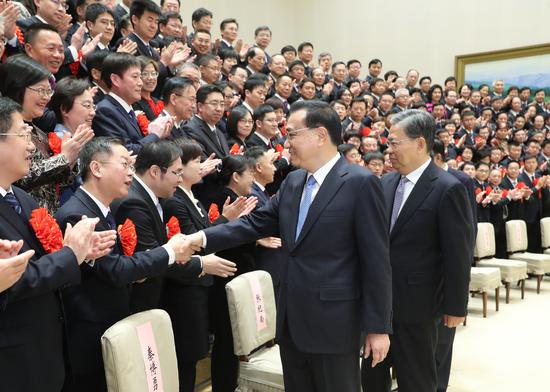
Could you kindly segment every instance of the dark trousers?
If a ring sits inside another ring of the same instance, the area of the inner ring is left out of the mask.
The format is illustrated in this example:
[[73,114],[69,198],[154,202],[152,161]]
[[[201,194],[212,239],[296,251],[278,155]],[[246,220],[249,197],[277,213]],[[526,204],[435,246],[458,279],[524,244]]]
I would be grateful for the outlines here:
[[282,362],[285,388],[285,392],[331,392],[335,391],[342,392],[360,392],[359,361],[359,351],[347,354],[319,354],[305,353],[301,351],[289,340],[285,339],[280,345],[280,353]]
[[526,222],[527,233],[528,239],[528,247],[527,251],[533,253],[541,253],[541,236],[540,221],[538,220],[533,222]]
[[179,386],[179,392],[192,392],[195,390],[196,374],[196,366],[197,362],[178,362]]
[[399,392],[436,392],[437,386],[437,377],[435,355],[437,343],[437,331],[439,319],[430,322],[410,324],[393,321],[393,335],[390,335],[390,352],[383,362],[372,368],[372,356],[362,361],[361,378],[363,391],[374,392],[389,392],[391,388],[391,382],[390,367],[394,367],[397,373]]
[[437,379],[438,383],[437,390],[439,392],[445,392],[448,386],[451,368],[452,357],[454,337],[456,332],[456,328],[448,328],[441,322],[438,326],[438,336],[436,352],[435,356],[437,369]]

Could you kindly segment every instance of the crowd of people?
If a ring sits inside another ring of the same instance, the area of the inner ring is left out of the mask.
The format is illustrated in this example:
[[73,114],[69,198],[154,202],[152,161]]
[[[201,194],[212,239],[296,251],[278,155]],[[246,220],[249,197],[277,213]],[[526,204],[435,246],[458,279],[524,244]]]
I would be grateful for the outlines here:
[[[495,229],[497,258],[507,258],[505,221],[522,218],[528,226],[529,251],[541,252],[540,219],[550,215],[550,106],[543,91],[521,86],[505,86],[505,80],[496,80],[490,85],[459,85],[452,75],[440,84],[413,68],[404,75],[386,69],[379,58],[364,65],[357,59],[340,61],[327,52],[317,54],[311,41],[273,49],[270,26],[258,26],[251,44],[239,38],[239,22],[234,18],[223,19],[215,32],[212,12],[202,7],[191,13],[191,28],[184,27],[179,0],[161,0],[160,6],[149,0],[98,1],[90,0],[25,0],[0,3],[0,166],[0,239],[0,340],[0,374],[12,391],[97,391],[106,390],[99,338],[107,328],[130,314],[154,308],[166,309],[173,322],[181,392],[194,390],[197,363],[211,352],[213,392],[236,390],[239,359],[233,354],[233,341],[224,285],[234,276],[262,268],[271,274],[276,294],[281,290],[283,247],[281,236],[269,236],[209,255],[185,236],[247,216],[269,204],[289,175],[302,165],[297,157],[304,153],[291,141],[310,128],[287,127],[294,106],[308,108],[308,102],[322,102],[338,116],[338,153],[350,164],[381,178],[397,169],[392,155],[410,136],[398,140],[390,136],[393,118],[412,109],[428,114],[435,124],[434,137],[420,147],[429,148],[433,163],[444,170],[461,171],[470,199],[462,208],[473,212],[469,223],[491,222]],[[447,389],[448,375],[440,377],[439,392]]]

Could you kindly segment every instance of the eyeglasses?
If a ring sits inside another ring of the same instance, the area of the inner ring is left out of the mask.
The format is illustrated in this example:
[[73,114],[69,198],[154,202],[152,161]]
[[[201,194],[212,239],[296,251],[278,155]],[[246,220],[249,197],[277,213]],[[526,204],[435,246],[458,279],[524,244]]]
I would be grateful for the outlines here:
[[[174,170],[170,170],[168,171],[170,172],[177,177],[181,176],[183,174],[184,170],[183,168],[179,168],[181,169]],[[169,170],[167,168],[161,168],[162,170],[167,171]]]
[[196,97],[188,96],[182,94],[176,93],[174,93],[175,95],[186,99],[190,101],[191,102],[196,103],[197,101]]
[[225,104],[223,101],[211,101],[209,102],[205,102],[205,104],[206,104],[213,108],[220,107],[224,108]]
[[274,119],[265,119],[262,121],[269,123],[278,123],[277,119],[276,118]]
[[388,142],[390,146],[394,149],[398,148],[400,144],[404,142],[404,141],[413,140],[415,140],[411,138],[406,138],[402,139],[389,139]]
[[126,161],[122,162],[103,161],[100,161],[100,163],[105,164],[117,164],[121,165],[124,169],[130,171],[131,173],[135,173],[135,169],[134,165]]
[[89,110],[96,110],[96,105],[92,102],[76,102],[85,108]]
[[30,132],[21,132],[19,133],[0,133],[0,136],[13,136],[20,137],[24,139],[26,143],[30,143],[32,140],[32,133]]
[[213,71],[219,72],[221,70],[220,67],[216,66],[212,66],[209,65],[205,67],[208,68],[212,70]]
[[246,120],[242,119],[237,122],[248,125],[251,125],[255,122],[252,120]]
[[300,132],[307,130],[313,129],[317,129],[316,128],[312,128],[306,127],[305,128],[297,129],[298,130],[287,131],[287,135],[289,140],[292,140],[296,138]]
[[36,93],[42,97],[46,98],[50,98],[53,96],[54,92],[51,88],[46,89],[44,88],[40,88],[28,87],[26,88]]
[[69,6],[66,2],[58,0],[51,0],[52,2],[53,3],[57,5],[58,7],[62,7],[66,10],[70,9],[69,8]]
[[157,78],[159,74],[158,72],[154,71],[152,72],[142,72],[141,74],[141,78],[145,78],[143,79],[150,78]]

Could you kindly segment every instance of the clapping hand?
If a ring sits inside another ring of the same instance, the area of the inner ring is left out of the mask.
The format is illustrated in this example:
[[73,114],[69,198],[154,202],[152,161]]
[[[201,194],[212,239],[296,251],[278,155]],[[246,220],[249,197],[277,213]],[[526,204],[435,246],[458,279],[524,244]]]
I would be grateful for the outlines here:
[[[1,292],[9,288],[19,280],[26,269],[28,262],[34,254],[36,252],[33,250],[29,250],[21,254],[6,258],[2,258],[0,261],[0,292]],[[13,241],[7,241],[10,242],[15,242]],[[22,246],[22,240],[21,243]]]
[[79,264],[81,264],[86,258],[86,256],[92,253],[93,245],[93,236],[96,224],[99,222],[99,218],[88,218],[85,216],[73,226],[69,223],[67,223],[63,244],[71,249],[75,255]]
[[204,177],[209,174],[215,171],[217,167],[221,164],[221,159],[217,159],[215,153],[212,153],[206,160],[201,163],[200,169],[200,173],[201,177]]
[[236,219],[242,216],[247,215],[255,208],[258,201],[256,197],[246,197],[240,196],[232,203],[230,203],[230,198],[228,197],[225,202],[223,207],[223,211],[222,215],[228,220],[231,221]]
[[116,242],[116,230],[108,230],[106,231],[94,232],[92,236],[92,246],[89,253],[86,257],[87,260],[95,260],[101,258],[109,253]]

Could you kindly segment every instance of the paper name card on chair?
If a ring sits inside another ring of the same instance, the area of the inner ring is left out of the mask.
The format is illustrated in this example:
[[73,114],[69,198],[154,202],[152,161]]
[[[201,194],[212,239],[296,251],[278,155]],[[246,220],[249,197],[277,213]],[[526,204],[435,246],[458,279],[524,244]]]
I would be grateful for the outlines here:
[[256,327],[258,332],[261,331],[267,327],[266,316],[266,311],[265,306],[264,299],[261,286],[259,281],[257,277],[248,275],[247,279],[250,285],[253,302],[255,306],[256,322]]
[[151,322],[147,322],[141,325],[136,326],[136,330],[140,344],[144,363],[148,387],[148,392],[164,392],[161,370],[159,360],[159,356]]

